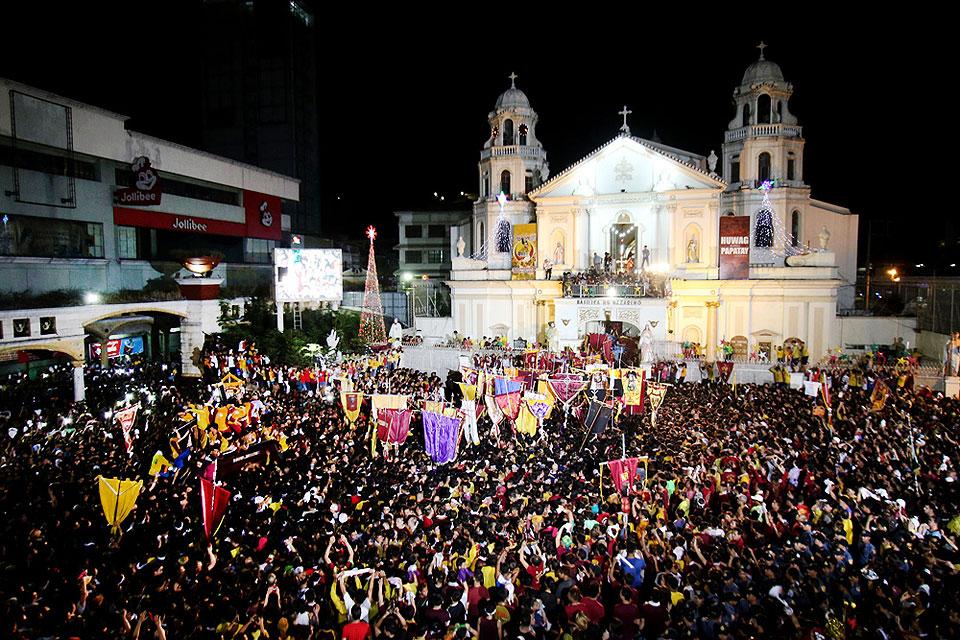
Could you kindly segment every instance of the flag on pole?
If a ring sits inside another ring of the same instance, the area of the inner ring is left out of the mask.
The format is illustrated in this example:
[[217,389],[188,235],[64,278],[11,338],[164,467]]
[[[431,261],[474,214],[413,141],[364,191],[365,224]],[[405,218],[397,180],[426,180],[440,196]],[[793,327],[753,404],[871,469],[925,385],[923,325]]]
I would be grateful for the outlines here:
[[498,404],[493,396],[488,395],[483,397],[490,418],[494,426],[498,425],[503,421],[504,415]]
[[494,396],[497,403],[505,416],[511,420],[516,420],[519,414],[521,405],[521,393],[524,386],[519,382],[503,377],[496,377],[494,383]]
[[658,410],[662,403],[668,388],[668,385],[660,382],[652,381],[648,381],[646,386],[647,388],[647,395],[650,400],[651,408],[654,413]]
[[477,403],[475,399],[467,399],[465,396],[461,402],[461,410],[464,416],[464,424],[467,441],[475,445],[480,445],[477,420]]
[[117,533],[120,525],[128,516],[134,507],[142,486],[142,480],[124,480],[99,476],[98,481],[100,498],[105,517],[113,533]]
[[378,438],[383,441],[393,444],[400,444],[404,443],[409,434],[409,429],[413,411],[408,409],[381,409],[378,415],[378,420],[377,424],[378,432]]
[[623,379],[623,408],[622,413],[626,415],[631,415],[642,414],[644,409],[644,401],[645,381],[642,375],[642,370],[632,369],[628,369]]
[[359,415],[364,394],[361,392],[342,392],[341,399],[343,410],[347,419],[348,423],[355,423]]
[[373,394],[371,397],[371,417],[375,420],[378,418],[379,412],[384,409],[403,409],[407,407],[408,395],[403,395]]
[[634,480],[637,472],[638,459],[634,457],[629,458],[609,461],[606,465],[609,467],[614,485],[618,493],[625,495],[633,491]]
[[718,361],[716,364],[720,377],[723,383],[727,383],[734,368],[734,361]]
[[458,441],[460,434],[460,420],[437,413],[426,411],[422,411],[425,447],[426,452],[433,461],[439,463],[450,462],[456,458]]
[[458,385],[462,393],[462,397],[466,400],[475,401],[477,396],[477,385],[469,384],[463,382],[459,382]]
[[602,434],[610,420],[612,413],[612,408],[604,403],[591,400],[589,406],[586,417],[584,421],[584,425],[592,434]]
[[232,493],[220,486],[215,486],[210,480],[200,477],[200,493],[204,530],[208,541],[218,528],[227,508]]
[[131,454],[132,440],[131,432],[136,420],[140,406],[139,403],[130,407],[117,411],[114,415],[115,420],[118,422],[121,428],[127,454]]
[[881,411],[885,406],[889,393],[889,389],[885,383],[878,379],[875,384],[871,397],[871,401],[872,411],[875,412]]

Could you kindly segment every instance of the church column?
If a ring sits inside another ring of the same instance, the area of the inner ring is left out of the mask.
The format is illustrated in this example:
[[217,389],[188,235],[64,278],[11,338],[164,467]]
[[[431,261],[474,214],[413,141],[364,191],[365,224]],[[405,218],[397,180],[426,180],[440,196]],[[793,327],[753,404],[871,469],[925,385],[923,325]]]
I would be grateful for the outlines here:
[[718,319],[717,310],[720,304],[718,301],[706,301],[707,313],[707,326],[706,331],[707,339],[706,352],[706,358],[707,362],[712,362],[716,361],[717,336],[718,330]]
[[[80,402],[85,400],[84,360],[73,360],[73,378],[74,400],[76,402]],[[106,351],[105,345],[101,348]]]

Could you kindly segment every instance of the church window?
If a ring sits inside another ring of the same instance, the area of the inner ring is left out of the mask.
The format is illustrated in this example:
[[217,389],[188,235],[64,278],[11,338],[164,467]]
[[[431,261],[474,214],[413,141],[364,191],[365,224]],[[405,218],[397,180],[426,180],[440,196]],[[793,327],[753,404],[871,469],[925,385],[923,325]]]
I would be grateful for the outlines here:
[[757,247],[772,247],[774,234],[773,227],[772,212],[768,209],[762,209],[756,214],[755,231],[755,238],[754,245]]
[[769,153],[763,151],[758,158],[758,170],[757,174],[759,182],[770,180],[771,174],[771,157]]
[[490,189],[489,182],[489,174],[484,173],[482,177],[481,193],[481,197],[488,197]]
[[503,122],[503,145],[514,145],[514,124],[512,120],[508,119]]
[[525,175],[525,193],[528,193],[533,190],[534,186],[534,179],[532,171],[527,171]]
[[482,250],[486,243],[485,230],[484,221],[478,221],[477,226],[477,235],[476,239],[474,243],[475,249],[478,252]]
[[731,158],[730,168],[729,183],[736,183],[740,182],[740,155],[736,155]]
[[748,126],[750,123],[750,105],[746,102],[743,106],[742,121],[742,126]]
[[501,174],[500,181],[500,188],[501,192],[507,195],[511,194],[511,175],[508,170],[504,170]]
[[518,144],[522,146],[527,145],[527,140],[528,128],[526,124],[521,124],[518,129]]
[[778,99],[777,103],[777,107],[776,111],[777,115],[776,122],[782,122],[783,114],[783,101]]
[[796,163],[795,159],[792,153],[788,155],[787,164],[787,180],[795,180],[796,168]]
[[769,95],[761,94],[757,100],[757,124],[769,124],[771,121],[771,99]]
[[791,219],[791,226],[792,246],[797,247],[800,243],[800,210],[796,210],[792,212]]

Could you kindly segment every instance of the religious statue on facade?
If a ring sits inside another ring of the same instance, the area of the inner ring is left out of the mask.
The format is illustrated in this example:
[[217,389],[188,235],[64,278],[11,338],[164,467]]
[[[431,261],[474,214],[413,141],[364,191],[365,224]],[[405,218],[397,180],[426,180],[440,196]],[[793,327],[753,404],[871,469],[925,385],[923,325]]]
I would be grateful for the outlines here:
[[549,351],[555,352],[559,351],[558,344],[558,331],[554,322],[550,321],[545,331],[545,336]]
[[465,241],[462,235],[460,235],[456,245],[457,249],[458,257],[463,257],[466,245]]
[[554,258],[553,262],[555,266],[559,266],[564,264],[565,252],[563,242],[558,240],[554,250]]
[[687,250],[686,263],[699,263],[699,250],[696,236],[692,235],[687,245]]
[[716,169],[718,158],[712,149],[707,159],[708,167],[710,173],[712,174],[716,173]]
[[393,340],[398,341],[402,339],[402,335],[403,329],[401,324],[398,319],[395,318],[391,327],[388,334],[390,339]]
[[826,251],[829,240],[831,236],[830,232],[824,224],[818,236],[819,242],[819,246],[821,251]]
[[945,376],[957,376],[960,368],[960,332],[954,332],[946,344],[944,350]]
[[649,363],[653,361],[653,337],[650,323],[648,322],[641,332],[639,340],[639,344],[641,360],[642,363]]

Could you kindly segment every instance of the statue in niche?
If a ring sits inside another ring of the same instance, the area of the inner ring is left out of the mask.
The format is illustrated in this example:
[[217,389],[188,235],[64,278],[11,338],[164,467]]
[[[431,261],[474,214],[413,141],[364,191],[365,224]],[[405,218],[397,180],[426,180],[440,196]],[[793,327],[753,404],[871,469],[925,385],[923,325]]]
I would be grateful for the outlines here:
[[686,263],[699,263],[699,249],[696,235],[691,235],[687,245],[686,256]]
[[821,251],[826,251],[827,247],[831,234],[827,227],[823,226],[818,236],[819,242],[819,246]]
[[460,235],[457,242],[456,247],[457,247],[458,257],[463,257],[465,249],[466,244],[464,239],[462,235]]
[[558,240],[555,247],[554,252],[554,266],[564,265],[565,250],[562,240]]

